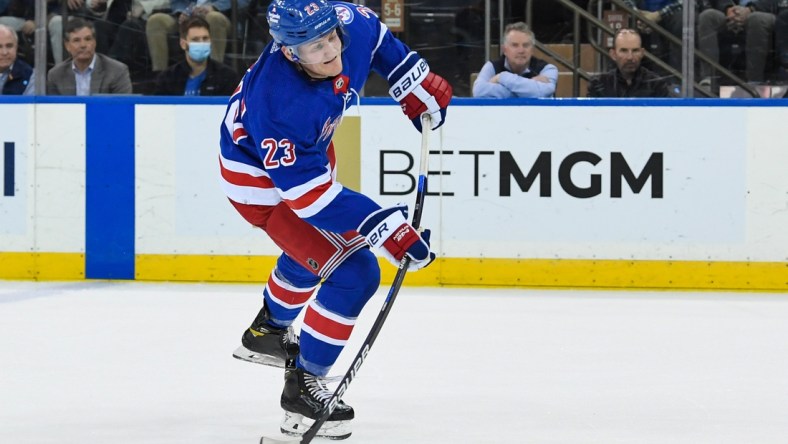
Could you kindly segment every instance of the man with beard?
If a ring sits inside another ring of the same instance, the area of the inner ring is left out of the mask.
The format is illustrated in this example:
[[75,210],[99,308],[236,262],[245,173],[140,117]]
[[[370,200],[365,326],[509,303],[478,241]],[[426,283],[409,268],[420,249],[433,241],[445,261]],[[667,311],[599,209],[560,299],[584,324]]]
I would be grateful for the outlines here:
[[504,41],[502,49],[503,57],[496,61],[488,61],[482,68],[473,86],[473,97],[501,98],[524,97],[528,98],[547,97],[554,97],[559,72],[555,66],[532,56],[535,42],[535,35],[524,22],[517,22],[506,26],[504,33]]
[[588,90],[588,97],[669,97],[669,90],[667,82],[655,73],[641,66],[641,61],[644,54],[641,37],[635,29],[623,28],[616,33],[614,39],[614,46],[610,50],[610,55],[616,64],[616,68],[593,78],[589,83]]

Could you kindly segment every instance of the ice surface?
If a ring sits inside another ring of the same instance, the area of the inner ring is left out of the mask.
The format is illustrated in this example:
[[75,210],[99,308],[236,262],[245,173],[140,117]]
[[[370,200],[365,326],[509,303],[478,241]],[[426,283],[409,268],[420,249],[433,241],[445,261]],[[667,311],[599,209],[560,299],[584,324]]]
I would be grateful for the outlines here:
[[[356,409],[353,436],[346,443],[413,443],[788,443],[788,294],[567,291],[404,287],[385,326],[344,399]],[[281,415],[278,403],[283,371],[231,358],[242,333],[260,309],[262,285],[170,284],[136,282],[37,283],[0,281],[0,444],[172,444],[256,444],[261,434],[276,434]],[[382,289],[363,312],[347,350],[332,373],[343,373],[377,314],[387,289]]]

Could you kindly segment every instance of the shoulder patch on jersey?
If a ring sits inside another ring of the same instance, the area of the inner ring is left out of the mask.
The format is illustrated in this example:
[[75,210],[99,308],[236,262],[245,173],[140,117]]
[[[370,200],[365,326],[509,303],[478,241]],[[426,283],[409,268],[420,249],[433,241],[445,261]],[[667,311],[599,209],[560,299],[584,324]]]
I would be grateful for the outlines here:
[[359,13],[368,19],[371,17],[377,17],[376,13],[374,11],[367,7],[362,5],[360,5],[356,7],[356,8]]
[[334,7],[340,20],[345,25],[349,24],[353,21],[354,15],[351,9],[345,5],[338,4],[333,6]]
[[273,54],[280,50],[280,46],[278,43],[274,42],[271,47],[270,51],[268,52],[271,54]]

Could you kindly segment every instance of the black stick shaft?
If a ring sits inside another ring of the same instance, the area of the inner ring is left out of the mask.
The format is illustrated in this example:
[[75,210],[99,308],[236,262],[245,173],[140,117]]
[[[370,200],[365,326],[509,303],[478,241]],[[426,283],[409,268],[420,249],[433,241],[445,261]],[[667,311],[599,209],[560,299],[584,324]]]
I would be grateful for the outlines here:
[[[400,264],[391,287],[382,307],[368,335],[363,344],[330,400],[324,408],[320,416],[303,436],[300,442],[304,444],[309,444],[331,414],[359,369],[380,332],[398,294],[408,269],[410,258],[406,255]],[[421,116],[422,124],[421,158],[419,169],[419,176],[416,199],[412,221],[412,225],[418,229],[420,224],[427,187],[429,147],[429,134],[432,128],[430,115],[425,113]]]

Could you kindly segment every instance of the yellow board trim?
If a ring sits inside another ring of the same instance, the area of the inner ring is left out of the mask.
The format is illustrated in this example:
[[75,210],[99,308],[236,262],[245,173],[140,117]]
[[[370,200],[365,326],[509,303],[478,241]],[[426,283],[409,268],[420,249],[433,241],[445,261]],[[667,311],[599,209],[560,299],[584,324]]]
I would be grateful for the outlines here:
[[25,280],[81,280],[85,278],[85,263],[84,254],[78,253],[33,253],[11,252],[0,252],[0,278],[4,279]]
[[162,281],[191,281],[214,282],[266,282],[269,274],[276,262],[277,257],[269,256],[216,256],[194,255],[136,255],[135,262],[135,278],[139,280]]
[[737,262],[689,261],[621,260],[507,259],[446,259],[441,266],[441,280],[446,284],[472,286],[477,285],[526,287],[623,288],[696,290],[701,289],[731,290],[788,291],[788,262]]
[[[760,291],[788,291],[788,262],[730,262],[674,261],[529,259],[479,259],[441,258],[426,269],[408,274],[404,285],[413,286],[475,286],[522,287],[619,288],[693,290],[704,289]],[[138,255],[136,260],[137,280],[173,280],[223,282],[265,282],[276,261],[276,257],[254,256],[224,256]],[[396,269],[381,258],[382,281],[387,282],[393,280]]]
[[[525,287],[646,289],[770,291],[788,292],[788,262],[648,261],[640,260],[486,259],[440,258],[428,268],[407,275],[405,286]],[[148,255],[137,255],[135,263],[136,279],[151,281],[222,282],[265,283],[277,257],[269,256]],[[15,253],[0,253],[0,279],[25,280],[85,280],[85,258],[83,253]],[[396,269],[381,258],[382,282],[392,282]]]

